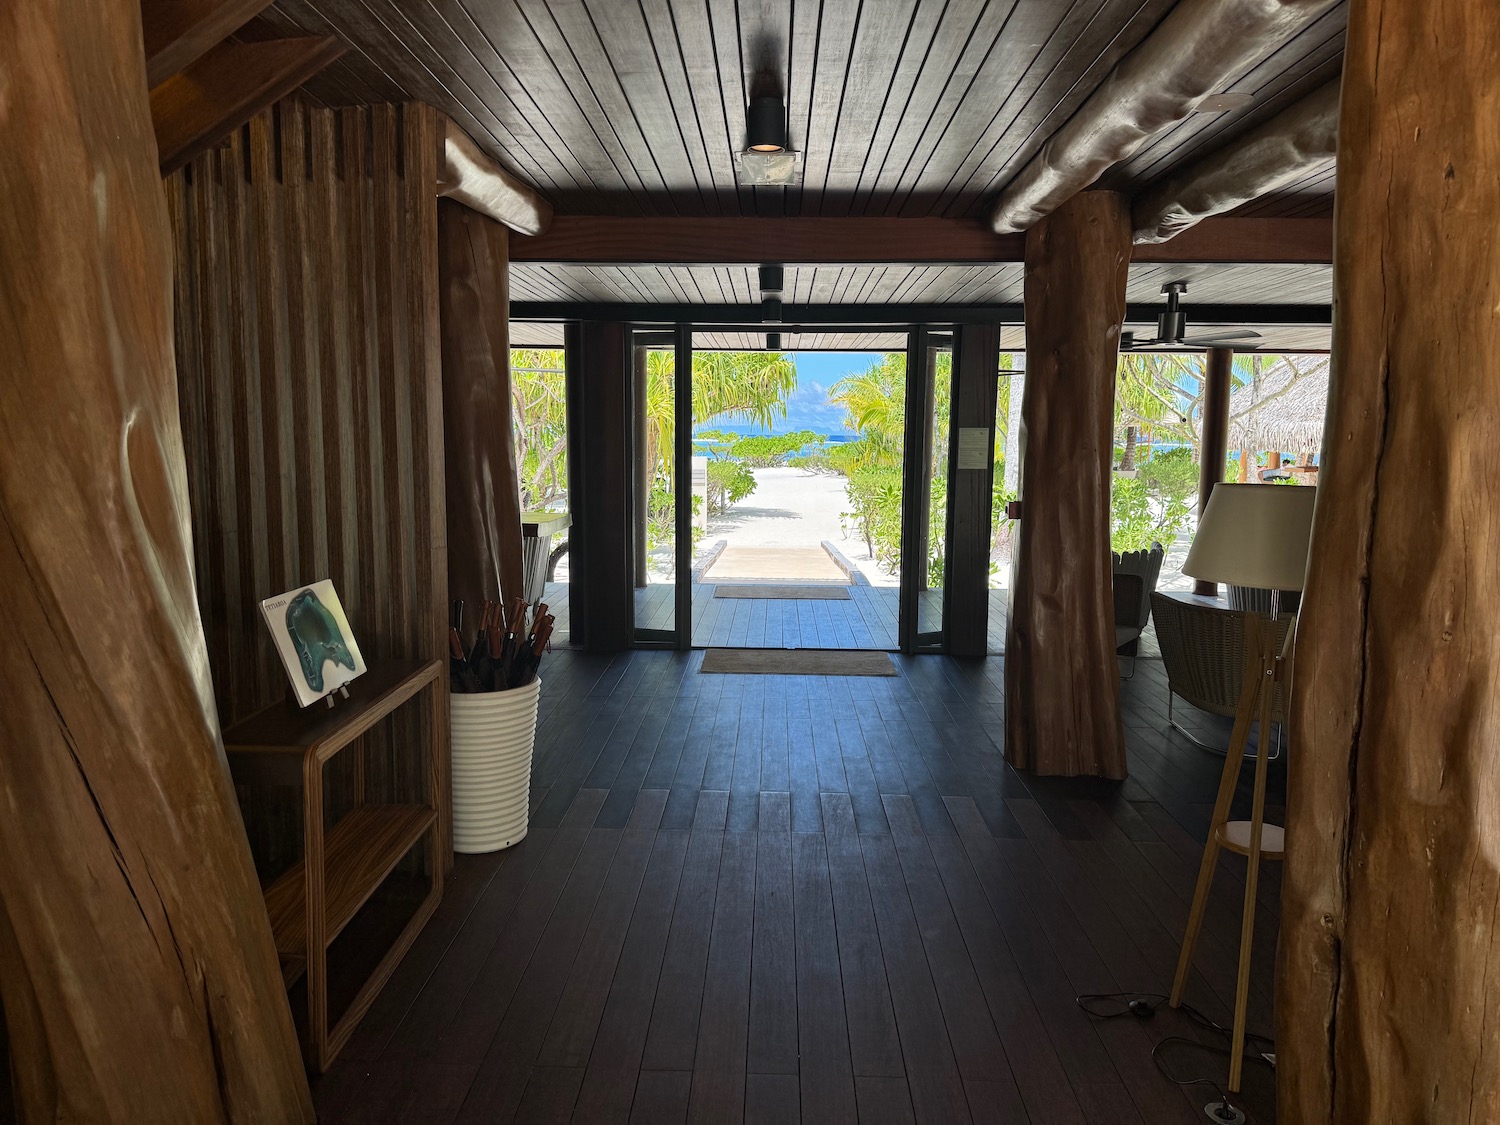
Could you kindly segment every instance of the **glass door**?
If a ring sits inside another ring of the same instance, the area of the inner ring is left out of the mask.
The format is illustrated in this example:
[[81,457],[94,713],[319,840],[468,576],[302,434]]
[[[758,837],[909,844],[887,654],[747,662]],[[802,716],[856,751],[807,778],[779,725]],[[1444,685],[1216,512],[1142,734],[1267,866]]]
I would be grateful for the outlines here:
[[686,475],[690,472],[690,380],[682,354],[686,330],[636,330],[631,335],[630,400],[631,405],[632,541],[628,575],[633,588],[633,638],[637,644],[650,647],[685,647],[690,624],[691,487]]
[[948,481],[951,464],[950,417],[953,365],[953,333],[938,332],[921,325],[912,331],[908,348],[901,587],[900,647],[907,652],[940,650],[944,642],[944,582],[949,533]]

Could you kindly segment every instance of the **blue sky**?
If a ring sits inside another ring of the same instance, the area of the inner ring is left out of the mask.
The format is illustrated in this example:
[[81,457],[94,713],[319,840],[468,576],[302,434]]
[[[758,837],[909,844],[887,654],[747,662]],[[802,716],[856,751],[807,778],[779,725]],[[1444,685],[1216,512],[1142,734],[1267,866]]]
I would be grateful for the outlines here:
[[843,424],[843,409],[827,403],[826,390],[846,375],[865,370],[880,357],[877,353],[839,352],[792,352],[798,372],[798,386],[788,403],[788,418],[776,426],[777,431],[793,431],[805,429],[827,434],[848,433]]
[[[772,432],[780,433],[808,430],[827,435],[853,435],[844,425],[844,410],[827,402],[827,390],[845,375],[865,370],[879,359],[882,352],[812,352],[796,351],[790,353],[796,364],[798,379],[797,388],[788,400],[788,412],[785,420],[778,420]],[[717,420],[698,429],[712,429],[743,434],[767,432],[755,425]]]

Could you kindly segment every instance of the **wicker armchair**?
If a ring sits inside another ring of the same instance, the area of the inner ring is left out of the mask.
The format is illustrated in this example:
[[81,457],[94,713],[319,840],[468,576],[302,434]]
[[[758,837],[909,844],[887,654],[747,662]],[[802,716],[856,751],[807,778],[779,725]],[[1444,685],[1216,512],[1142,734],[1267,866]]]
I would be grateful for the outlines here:
[[[1151,600],[1158,642],[1169,683],[1168,724],[1198,745],[1221,754],[1226,750],[1203,741],[1177,723],[1171,714],[1174,695],[1209,713],[1234,718],[1244,683],[1246,652],[1244,612],[1194,603],[1153,592]],[[1283,644],[1292,619],[1285,616],[1272,623],[1277,647]],[[1279,684],[1273,701],[1272,722],[1282,724],[1285,704]]]

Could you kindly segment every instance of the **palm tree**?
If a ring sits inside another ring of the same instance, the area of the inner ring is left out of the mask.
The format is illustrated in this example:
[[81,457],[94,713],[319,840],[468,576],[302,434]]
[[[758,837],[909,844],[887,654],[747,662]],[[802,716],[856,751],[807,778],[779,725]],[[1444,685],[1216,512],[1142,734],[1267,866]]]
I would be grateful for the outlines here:
[[[795,360],[787,353],[702,351],[693,354],[692,380],[693,428],[714,420],[753,422],[768,429],[787,414],[787,401],[797,386]],[[675,419],[675,353],[664,349],[647,353],[647,446],[645,464],[655,466],[657,474],[670,473],[673,465],[673,430]]]

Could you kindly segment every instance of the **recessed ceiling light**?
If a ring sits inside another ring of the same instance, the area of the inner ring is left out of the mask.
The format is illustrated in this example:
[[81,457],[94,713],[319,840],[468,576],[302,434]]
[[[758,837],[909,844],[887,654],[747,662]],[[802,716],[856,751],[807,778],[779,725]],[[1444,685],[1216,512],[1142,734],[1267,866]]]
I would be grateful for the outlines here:
[[1224,113],[1242,109],[1253,103],[1254,95],[1246,93],[1220,93],[1207,96],[1199,102],[1195,112],[1202,113]]
[[752,98],[747,108],[746,121],[746,150],[764,153],[779,153],[787,147],[786,110],[779,95],[761,95]]

